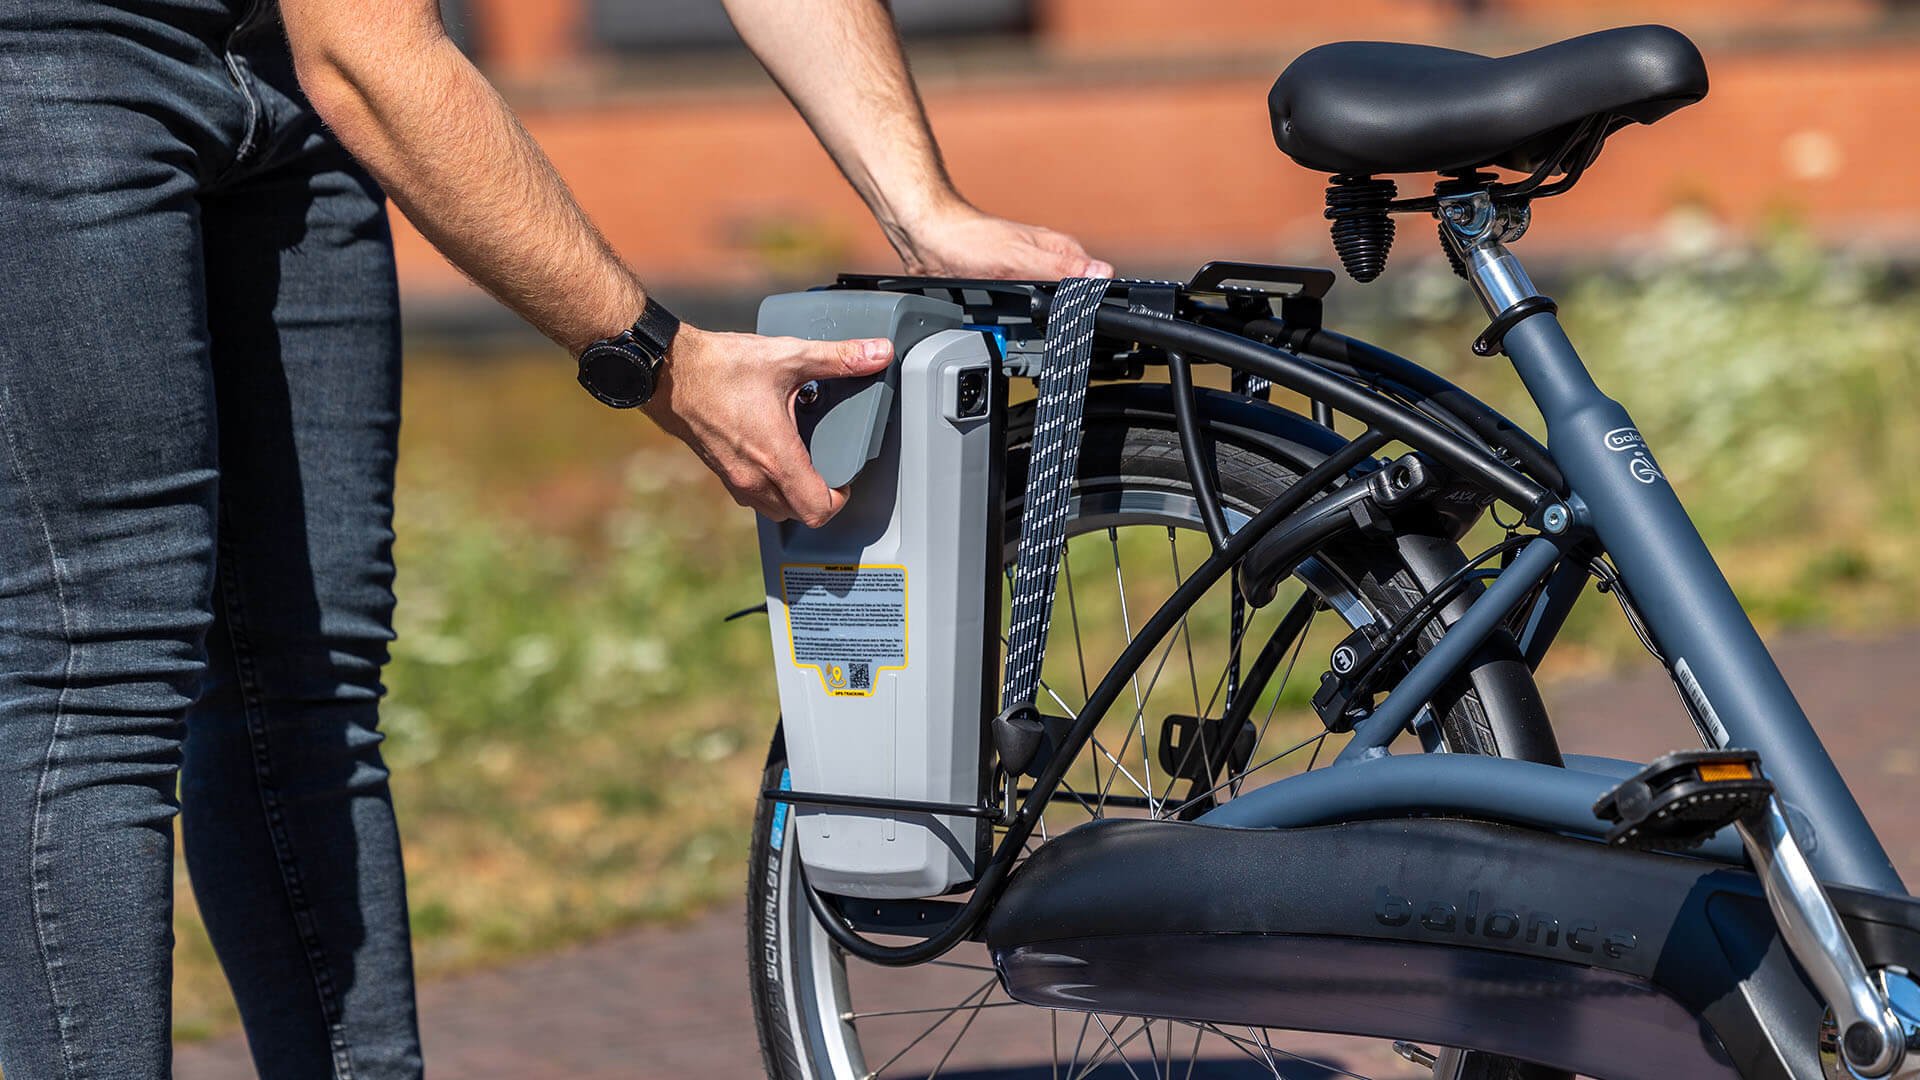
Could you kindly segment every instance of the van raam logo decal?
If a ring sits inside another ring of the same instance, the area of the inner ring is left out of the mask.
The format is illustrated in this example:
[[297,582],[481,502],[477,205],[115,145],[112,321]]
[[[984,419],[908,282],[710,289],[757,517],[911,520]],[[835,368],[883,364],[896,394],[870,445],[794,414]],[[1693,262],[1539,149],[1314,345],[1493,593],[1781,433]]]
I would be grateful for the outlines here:
[[1635,427],[1624,427],[1611,430],[1603,437],[1607,449],[1617,452],[1622,452],[1646,445],[1640,432]]
[[1648,449],[1643,437],[1636,427],[1623,427],[1608,431],[1603,437],[1603,443],[1608,450],[1629,455],[1628,462],[1629,472],[1637,482],[1651,484],[1663,478],[1663,474]]

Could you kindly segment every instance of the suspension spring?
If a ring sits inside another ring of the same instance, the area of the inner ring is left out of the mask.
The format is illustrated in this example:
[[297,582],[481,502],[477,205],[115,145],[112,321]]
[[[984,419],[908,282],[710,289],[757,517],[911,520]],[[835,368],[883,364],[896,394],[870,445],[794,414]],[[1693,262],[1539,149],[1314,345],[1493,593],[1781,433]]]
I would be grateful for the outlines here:
[[1348,174],[1333,176],[1326,192],[1326,216],[1331,222],[1331,234],[1335,250],[1349,276],[1361,283],[1372,282],[1384,270],[1396,231],[1387,208],[1398,192],[1393,180]]

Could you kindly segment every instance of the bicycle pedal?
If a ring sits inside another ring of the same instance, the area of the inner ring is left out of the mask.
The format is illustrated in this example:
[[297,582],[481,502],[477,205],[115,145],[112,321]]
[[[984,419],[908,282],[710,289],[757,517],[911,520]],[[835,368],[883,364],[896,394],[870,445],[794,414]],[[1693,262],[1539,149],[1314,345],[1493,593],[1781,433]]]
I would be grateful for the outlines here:
[[1682,852],[1694,849],[1724,827],[1763,811],[1775,788],[1761,773],[1757,751],[1734,749],[1674,751],[1663,756],[1614,788],[1593,806],[1599,819],[1615,823],[1605,838],[1610,845],[1634,849]]

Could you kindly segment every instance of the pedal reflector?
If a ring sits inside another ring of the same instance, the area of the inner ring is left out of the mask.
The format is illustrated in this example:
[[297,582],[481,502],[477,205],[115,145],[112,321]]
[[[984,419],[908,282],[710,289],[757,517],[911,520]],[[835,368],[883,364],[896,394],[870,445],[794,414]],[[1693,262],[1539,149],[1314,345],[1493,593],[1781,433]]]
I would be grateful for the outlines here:
[[1698,765],[1698,772],[1701,780],[1709,782],[1753,779],[1754,775],[1752,767],[1744,762],[1709,762]]

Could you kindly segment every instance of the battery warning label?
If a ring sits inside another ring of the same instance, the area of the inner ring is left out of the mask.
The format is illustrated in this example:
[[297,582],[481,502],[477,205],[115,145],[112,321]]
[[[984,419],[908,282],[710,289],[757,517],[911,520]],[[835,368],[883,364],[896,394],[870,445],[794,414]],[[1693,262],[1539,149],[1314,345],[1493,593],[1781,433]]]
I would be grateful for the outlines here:
[[906,668],[908,660],[907,625],[908,581],[903,566],[790,564],[781,567],[783,601],[787,608],[793,661],[796,666],[815,668],[827,693],[834,696],[872,696],[877,672]]

